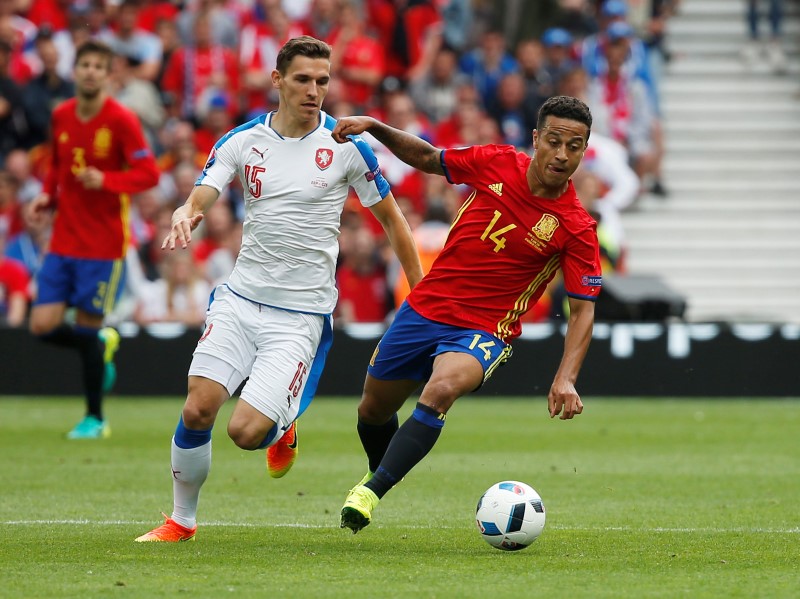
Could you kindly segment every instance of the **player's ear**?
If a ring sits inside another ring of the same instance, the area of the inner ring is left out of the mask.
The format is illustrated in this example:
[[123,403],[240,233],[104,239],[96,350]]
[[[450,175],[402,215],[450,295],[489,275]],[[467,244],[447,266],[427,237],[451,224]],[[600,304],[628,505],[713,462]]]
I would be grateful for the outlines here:
[[282,78],[280,73],[277,69],[272,71],[271,76],[273,87],[277,89],[280,89],[281,83]]
[[534,129],[532,134],[533,140],[533,147],[534,151],[538,149],[538,130]]

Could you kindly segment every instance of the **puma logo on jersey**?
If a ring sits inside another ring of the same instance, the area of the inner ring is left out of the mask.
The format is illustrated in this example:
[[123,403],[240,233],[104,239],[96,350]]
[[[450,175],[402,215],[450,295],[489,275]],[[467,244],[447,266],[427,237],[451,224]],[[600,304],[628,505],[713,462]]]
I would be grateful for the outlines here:
[[255,147],[251,147],[252,152],[254,152],[258,154],[263,160],[264,156],[264,155],[268,149],[266,147],[264,151],[260,151]]
[[499,196],[502,196],[502,190],[503,184],[501,183],[496,183],[494,184],[490,184],[488,185],[489,189]]

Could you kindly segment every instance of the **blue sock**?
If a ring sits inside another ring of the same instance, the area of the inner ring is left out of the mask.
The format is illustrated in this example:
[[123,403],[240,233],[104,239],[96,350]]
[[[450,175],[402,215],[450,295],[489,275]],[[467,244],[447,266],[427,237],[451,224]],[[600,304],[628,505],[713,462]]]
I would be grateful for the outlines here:
[[437,441],[445,422],[445,415],[421,403],[417,403],[415,410],[394,435],[379,466],[371,479],[364,485],[373,490],[380,499],[418,463],[427,455]]
[[187,429],[184,424],[183,420],[181,416],[174,435],[175,444],[182,449],[190,449],[202,446],[211,441],[211,434],[213,427],[203,430],[197,430]]

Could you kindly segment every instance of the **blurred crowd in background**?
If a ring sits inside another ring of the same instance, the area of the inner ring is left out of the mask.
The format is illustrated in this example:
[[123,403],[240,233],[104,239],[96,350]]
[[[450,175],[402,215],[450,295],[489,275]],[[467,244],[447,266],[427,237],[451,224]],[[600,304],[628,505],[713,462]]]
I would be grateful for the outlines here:
[[[332,44],[332,81],[323,109],[335,117],[367,113],[443,148],[489,143],[508,144],[530,153],[538,108],[550,95],[579,96],[590,106],[594,118],[589,149],[574,181],[582,202],[598,220],[605,272],[624,272],[626,247],[620,212],[630,208],[644,193],[664,198],[668,193],[659,173],[664,149],[659,102],[659,82],[669,53],[664,24],[678,7],[678,0],[195,0],[184,2],[148,0],[0,0],[0,303],[7,325],[21,326],[35,289],[35,276],[48,242],[50,222],[31,219],[26,206],[41,190],[49,155],[49,119],[54,106],[73,95],[71,76],[76,46],[90,37],[105,41],[115,50],[110,93],[139,116],[162,173],[159,186],[131,198],[131,239],[126,290],[110,321],[167,322],[202,325],[211,289],[227,279],[238,253],[244,216],[242,192],[236,180],[207,214],[189,251],[161,252],[173,210],[187,198],[214,143],[230,129],[278,106],[270,78],[279,48],[286,40],[306,33]],[[409,289],[377,222],[353,196],[343,213],[337,279],[341,297],[334,317],[337,324],[386,321]],[[416,237],[424,268],[428,268],[444,243],[451,222],[469,190],[410,168],[368,137]],[[529,322],[562,318],[562,301],[555,281],[546,297],[526,318]]]

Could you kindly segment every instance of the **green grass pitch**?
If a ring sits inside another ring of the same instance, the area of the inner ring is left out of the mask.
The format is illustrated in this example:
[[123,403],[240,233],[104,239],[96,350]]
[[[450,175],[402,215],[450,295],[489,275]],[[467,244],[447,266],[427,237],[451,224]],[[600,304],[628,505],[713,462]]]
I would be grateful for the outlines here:
[[[171,545],[133,543],[133,538],[160,523],[160,511],[171,511],[169,444],[183,399],[110,398],[106,407],[114,435],[106,441],[66,441],[63,436],[82,413],[81,399],[0,398],[0,597],[137,597],[408,597],[662,598],[800,597],[800,400],[647,399],[586,399],[585,414],[570,422],[548,419],[544,398],[462,398],[451,411],[441,439],[430,455],[380,503],[371,525],[356,536],[338,527],[338,513],[347,489],[363,475],[366,465],[355,430],[356,398],[318,398],[300,421],[300,456],[293,470],[280,481],[268,478],[262,452],[239,451],[224,434],[232,402],[225,406],[215,431],[212,470],[201,496],[197,542]],[[473,516],[478,497],[492,484],[505,478],[528,482],[542,495],[548,514],[543,535],[527,550],[509,553],[490,548],[478,535]]]

